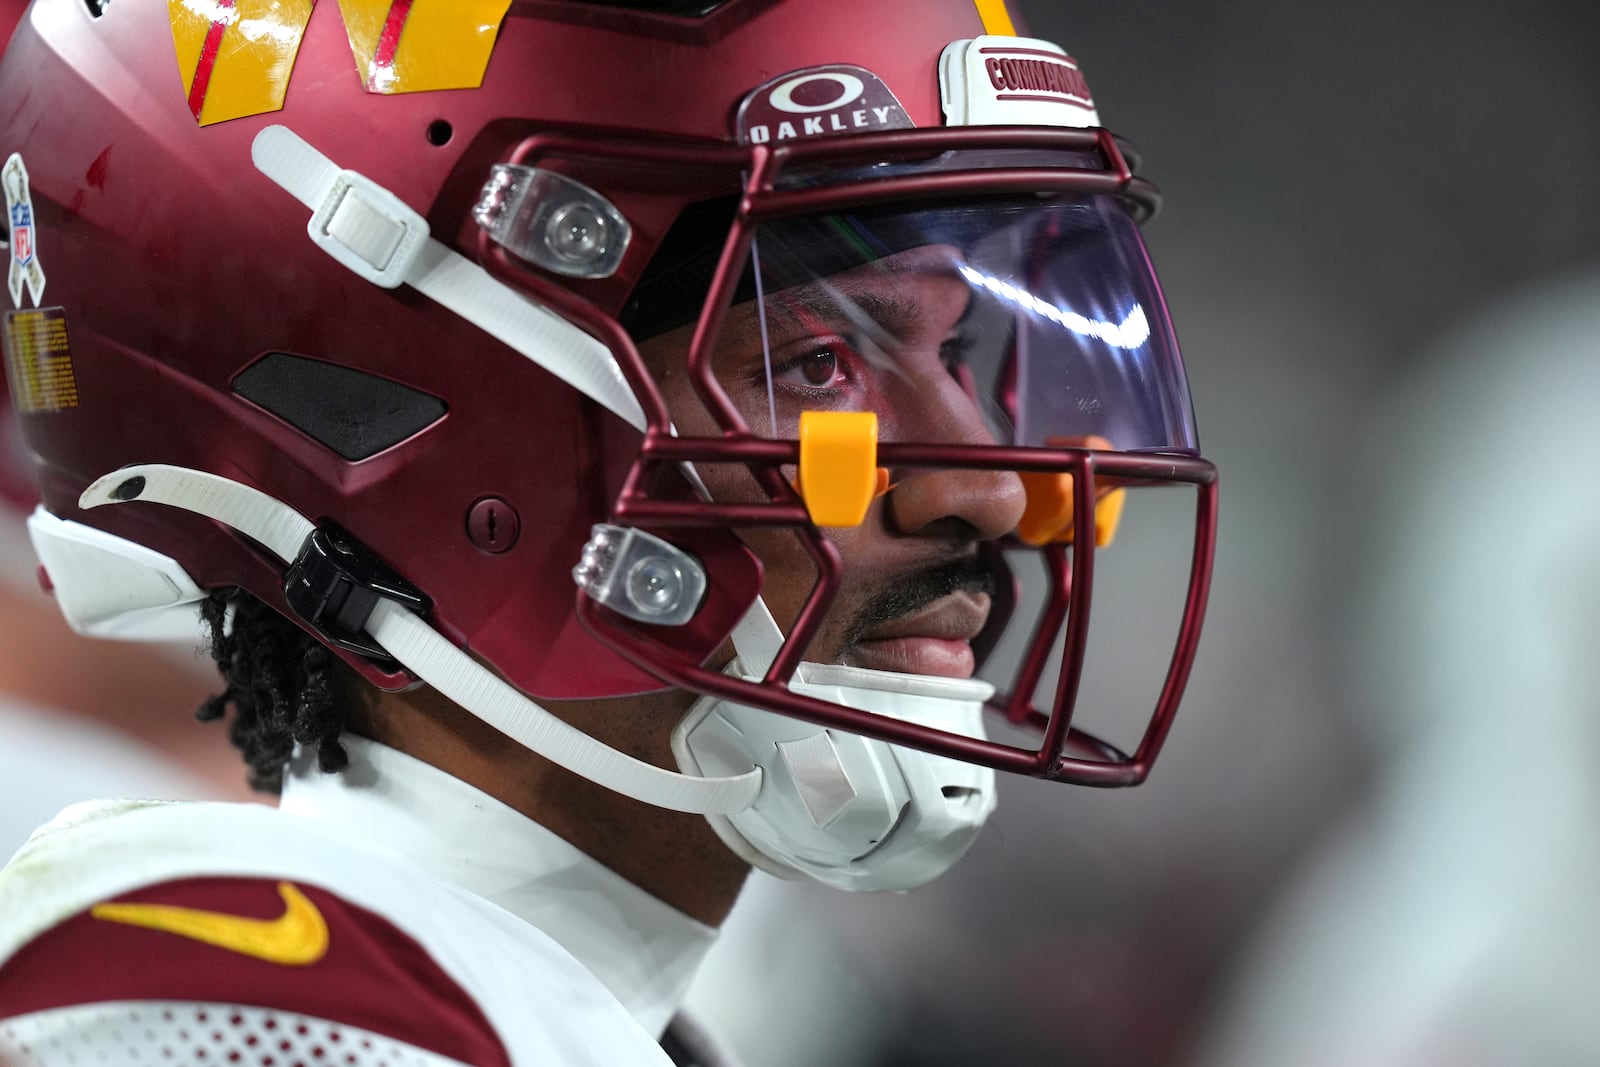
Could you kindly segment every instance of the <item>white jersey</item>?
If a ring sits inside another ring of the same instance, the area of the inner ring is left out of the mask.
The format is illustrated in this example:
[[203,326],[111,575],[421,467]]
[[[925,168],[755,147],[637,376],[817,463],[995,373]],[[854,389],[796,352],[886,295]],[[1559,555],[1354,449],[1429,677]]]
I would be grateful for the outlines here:
[[339,776],[296,768],[279,809],[247,804],[104,802],[77,805],[36,833],[0,875],[0,1061],[10,1066],[97,1063],[243,1064],[278,1067],[468,1064],[555,1067],[671,1067],[658,1041],[713,934],[484,793],[398,752],[351,737],[352,766]]

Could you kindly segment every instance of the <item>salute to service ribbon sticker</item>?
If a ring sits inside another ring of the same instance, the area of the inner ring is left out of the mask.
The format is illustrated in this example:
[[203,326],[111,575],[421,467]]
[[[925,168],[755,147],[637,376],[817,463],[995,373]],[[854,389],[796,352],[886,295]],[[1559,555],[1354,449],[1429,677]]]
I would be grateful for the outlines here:
[[34,305],[40,304],[46,280],[38,258],[33,208],[27,170],[19,153],[12,153],[0,173],[0,182],[4,187],[7,204],[10,260],[8,276],[8,286],[14,306],[23,307],[22,292],[26,288]]

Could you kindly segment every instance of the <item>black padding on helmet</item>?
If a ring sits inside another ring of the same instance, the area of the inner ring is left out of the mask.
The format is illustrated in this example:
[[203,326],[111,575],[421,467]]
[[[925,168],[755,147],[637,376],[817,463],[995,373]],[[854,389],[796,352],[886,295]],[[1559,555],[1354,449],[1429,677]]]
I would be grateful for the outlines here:
[[365,459],[404,440],[442,418],[448,408],[442,399],[390,380],[339,365],[273,351],[234,378],[233,392],[270,412],[349,461]]

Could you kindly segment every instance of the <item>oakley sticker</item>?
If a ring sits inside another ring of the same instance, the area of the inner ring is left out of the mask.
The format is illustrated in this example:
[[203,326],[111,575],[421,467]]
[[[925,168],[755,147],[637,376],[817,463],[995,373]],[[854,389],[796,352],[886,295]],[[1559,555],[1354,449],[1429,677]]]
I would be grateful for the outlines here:
[[908,128],[915,126],[902,105],[878,76],[860,66],[834,65],[791,72],[766,82],[748,94],[738,110],[736,133],[741,143],[755,145],[824,136]]
[[46,280],[38,258],[37,235],[28,174],[20,153],[12,153],[0,171],[0,183],[4,186],[7,209],[9,259],[8,284],[13,306],[23,307],[22,294],[25,287],[35,307],[40,303]]
[[63,307],[49,307],[6,312],[0,319],[0,340],[5,350],[7,375],[14,409],[23,414],[54,412],[78,407],[79,399]]
[[1042,125],[1064,127],[1092,127],[1101,125],[1092,95],[1076,61],[1058,46],[1043,40],[1016,37],[984,36],[971,40],[954,42],[946,48],[940,59],[941,98],[948,125]]

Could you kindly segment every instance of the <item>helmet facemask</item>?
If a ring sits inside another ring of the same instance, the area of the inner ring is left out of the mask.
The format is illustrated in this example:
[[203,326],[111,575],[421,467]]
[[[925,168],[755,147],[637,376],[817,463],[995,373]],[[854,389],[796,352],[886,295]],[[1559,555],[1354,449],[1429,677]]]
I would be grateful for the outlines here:
[[[664,264],[646,271],[623,315],[633,332],[624,342],[609,316],[589,316],[597,336],[609,336],[651,422],[634,475],[613,508],[612,522],[664,538],[698,527],[734,528],[765,565],[759,598],[733,633],[732,647],[700,664],[672,656],[643,616],[580,596],[579,615],[597,636],[669,684],[705,694],[675,738],[680,764],[693,773],[727,773],[750,760],[791,784],[786,809],[715,820],[726,841],[757,864],[854,888],[901,888],[927,880],[960,855],[993,805],[992,781],[955,781],[972,764],[1083,784],[1126,785],[1142,781],[1165,736],[1192,654],[1209,571],[1213,471],[1198,455],[1180,358],[1135,222],[1155,204],[1107,133],[966,131],[958,151],[943,131],[877,135],[809,152],[810,145],[750,153],[741,210],[696,205],[662,243]],[[1197,486],[1195,554],[1178,642],[1150,723],[1130,753],[1073,728],[1070,719],[1084,655],[1096,541],[1108,544],[1127,490],[1177,483]],[[1005,663],[987,661],[1017,597],[1005,554],[1036,553],[1048,580],[1030,635]],[[979,707],[1039,731],[1032,750],[984,739]],[[927,513],[912,500],[936,480],[984,514]],[[834,416],[869,416],[873,429],[845,426],[843,444],[808,446],[807,430]],[[539,298],[548,285],[500,249],[486,248],[499,273]],[[891,779],[889,802],[854,823],[862,779]],[[841,482],[861,513],[831,518]],[[694,491],[664,499],[650,490],[667,480]],[[930,836],[919,843],[905,824],[921,820]],[[954,827],[945,816],[965,804],[968,820]],[[907,854],[884,856],[898,833]],[[914,802],[907,772],[929,795]]]

